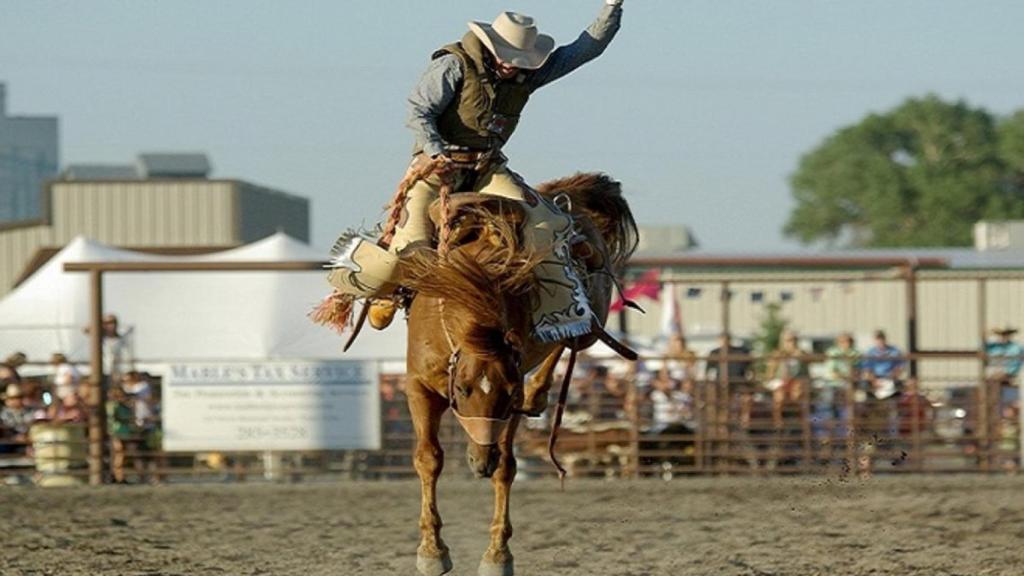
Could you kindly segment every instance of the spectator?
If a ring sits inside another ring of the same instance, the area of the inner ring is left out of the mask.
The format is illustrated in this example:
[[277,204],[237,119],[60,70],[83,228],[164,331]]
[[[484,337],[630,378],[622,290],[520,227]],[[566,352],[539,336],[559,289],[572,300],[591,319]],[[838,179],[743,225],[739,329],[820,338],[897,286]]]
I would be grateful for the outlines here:
[[727,357],[749,357],[750,349],[744,346],[733,346],[729,334],[724,333],[719,336],[717,347],[710,351],[705,365],[704,378],[709,384],[718,382],[722,363],[727,360],[727,380],[729,384],[738,385],[742,388],[751,386],[752,363],[749,358],[732,359]]
[[24,397],[21,385],[13,382],[5,386],[4,404],[0,412],[0,439],[8,445],[0,446],[0,450],[7,452],[17,452],[22,453],[26,452],[25,446],[11,446],[10,443],[18,444],[27,442],[29,429],[33,421],[33,410],[24,405]]
[[49,418],[56,423],[79,423],[86,422],[88,415],[84,404],[76,392],[73,391],[60,398],[50,407]]
[[11,384],[20,384],[20,376],[15,368],[5,362],[6,363],[0,363],[0,385],[0,390],[5,389],[6,385]]
[[999,386],[999,395],[1003,406],[1011,406],[1017,404],[1019,392],[1015,381],[1020,372],[1024,355],[1024,347],[1014,341],[1014,336],[1019,330],[1008,327],[1001,327],[992,330],[998,339],[985,343],[985,351],[988,356],[987,371],[989,379]]
[[603,385],[603,391],[598,391],[599,397],[599,406],[598,419],[607,421],[612,420],[621,420],[626,419],[629,386],[626,377],[607,374],[607,367],[605,367],[606,375],[602,381]]
[[15,352],[10,355],[4,360],[4,364],[10,368],[16,370],[27,362],[27,355],[22,352]]
[[[73,364],[70,363],[65,355],[61,353],[54,353],[51,358],[51,364],[54,368],[55,372],[53,381],[54,387],[54,393],[58,401],[72,394],[77,395],[81,394],[79,388],[81,380],[81,376]],[[60,402],[55,402],[56,406]]]
[[798,337],[795,332],[787,331],[783,332],[778,348],[770,355],[768,364],[766,388],[772,393],[773,419],[773,425],[777,432],[782,429],[784,407],[789,404],[799,403],[808,381],[808,372],[807,365],[803,359],[804,353],[799,347]]
[[673,333],[670,337],[667,345],[665,365],[668,369],[669,376],[678,383],[695,380],[696,375],[696,367],[697,355],[692,351],[688,349],[687,342],[684,336],[678,333]]
[[650,393],[650,398],[653,410],[652,419],[651,434],[659,434],[673,426],[685,423],[691,420],[693,416],[693,396],[678,389],[676,381],[671,376],[667,367],[661,370],[652,382],[652,389]]
[[903,354],[898,348],[888,343],[885,332],[881,330],[877,330],[874,335],[875,345],[865,352],[861,365],[869,386],[869,391],[874,398],[885,399],[898,395],[902,388],[901,378],[904,365]]
[[903,354],[898,348],[888,343],[885,332],[878,329],[874,335],[875,345],[866,351],[861,362],[861,367],[869,388],[869,394],[865,417],[865,431],[877,434],[886,432],[891,439],[899,436],[899,398],[904,384],[901,379],[904,365]]
[[[110,388],[112,383],[116,384],[120,382],[123,375],[132,369],[133,360],[126,335],[119,330],[119,321],[116,315],[108,314],[102,317],[101,322],[103,358],[104,387]],[[87,326],[86,332],[90,331]]]
[[142,461],[136,457],[139,437],[135,424],[135,414],[129,397],[119,385],[111,388],[107,404],[108,432],[111,439],[111,472],[115,484],[126,484],[124,465],[127,457],[131,456],[136,469],[141,475]]
[[147,427],[152,419],[153,413],[151,406],[152,393],[152,389],[148,380],[144,375],[136,371],[130,371],[122,377],[122,388],[129,398],[129,402],[132,407],[134,415],[135,425],[138,429],[143,429]]
[[848,394],[852,392],[858,374],[860,353],[855,347],[852,334],[845,332],[838,335],[835,344],[828,348],[825,353],[828,359],[825,364],[825,377],[817,388],[814,403],[816,436],[845,436],[849,414],[845,402]]

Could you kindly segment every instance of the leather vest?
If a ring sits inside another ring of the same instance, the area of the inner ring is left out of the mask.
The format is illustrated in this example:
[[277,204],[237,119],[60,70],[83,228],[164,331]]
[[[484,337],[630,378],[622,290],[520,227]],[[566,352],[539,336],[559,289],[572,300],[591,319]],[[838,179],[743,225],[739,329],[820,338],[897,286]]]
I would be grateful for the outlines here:
[[525,71],[508,80],[498,80],[485,64],[484,53],[488,48],[471,32],[466,34],[460,42],[445,46],[433,54],[434,60],[448,53],[457,56],[462,63],[463,79],[455,100],[440,116],[437,123],[440,134],[446,143],[475,150],[500,149],[507,141],[518,125],[520,116],[532,92]]

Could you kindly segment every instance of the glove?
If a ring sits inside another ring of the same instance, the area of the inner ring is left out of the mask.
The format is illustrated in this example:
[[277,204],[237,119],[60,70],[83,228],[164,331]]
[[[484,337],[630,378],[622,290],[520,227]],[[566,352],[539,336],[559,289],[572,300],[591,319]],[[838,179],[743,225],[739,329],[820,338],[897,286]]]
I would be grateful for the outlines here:
[[419,178],[423,178],[433,174],[437,174],[441,177],[447,175],[452,171],[453,167],[451,160],[445,154],[438,154],[432,157],[422,153],[416,156],[408,170],[407,175],[416,174]]

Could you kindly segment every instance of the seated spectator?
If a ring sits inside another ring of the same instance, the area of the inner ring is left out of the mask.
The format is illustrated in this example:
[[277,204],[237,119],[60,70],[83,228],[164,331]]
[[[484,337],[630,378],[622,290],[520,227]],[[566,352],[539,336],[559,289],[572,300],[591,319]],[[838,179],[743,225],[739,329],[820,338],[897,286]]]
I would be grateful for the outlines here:
[[652,382],[652,389],[650,393],[650,398],[653,410],[652,419],[651,434],[658,434],[673,426],[691,421],[693,417],[693,396],[677,388],[677,383],[670,377],[668,368],[663,368]]
[[991,332],[997,336],[996,340],[987,342],[985,346],[986,353],[989,357],[987,364],[987,375],[990,380],[999,386],[999,394],[1002,406],[1012,406],[1018,403],[1018,390],[1015,381],[1021,370],[1024,354],[1024,347],[1014,341],[1014,336],[1019,330],[1008,327],[994,328]]
[[3,400],[4,404],[0,412],[0,441],[7,443],[6,446],[0,446],[0,451],[11,452],[25,452],[25,446],[12,446],[11,443],[17,444],[27,442],[29,429],[33,421],[33,409],[24,406],[24,398],[21,385],[16,383],[11,383],[6,386]]
[[704,379],[709,383],[715,383],[719,381],[721,364],[727,360],[728,365],[726,376],[729,384],[738,386],[742,389],[752,385],[752,361],[748,358],[737,359],[727,358],[736,356],[745,357],[750,355],[750,349],[744,346],[733,346],[729,334],[721,334],[718,339],[718,345],[709,352],[704,371]]
[[[834,345],[828,348],[825,353],[828,359],[825,364],[825,378],[819,381],[814,400],[815,424],[817,425],[816,436],[840,436],[845,435],[848,413],[845,401],[855,384],[858,376],[860,352],[855,348],[852,334],[845,332],[838,336]],[[830,425],[835,423],[839,426]]]
[[111,439],[111,473],[115,483],[122,484],[126,483],[124,468],[125,461],[128,456],[132,457],[136,468],[141,471],[142,463],[136,456],[140,437],[135,426],[135,414],[129,397],[119,385],[111,388],[107,404],[108,432]]
[[56,423],[82,423],[87,421],[88,415],[86,407],[76,392],[72,392],[59,399],[50,407],[49,416],[50,420]]
[[54,393],[58,401],[54,403],[59,405],[59,401],[72,394],[78,395],[80,393],[79,388],[81,380],[81,375],[74,366],[68,360],[64,354],[58,353],[54,353],[51,358],[51,364],[54,368],[55,372],[53,380],[53,387]]
[[903,354],[898,348],[888,343],[885,332],[878,329],[874,334],[875,344],[865,352],[861,365],[864,375],[869,385],[869,392],[875,399],[885,399],[898,395],[902,388],[901,378],[905,362],[902,358]]
[[696,353],[688,349],[687,342],[684,336],[678,333],[673,333],[670,337],[667,346],[665,364],[667,367],[671,378],[679,383],[687,381],[693,381],[696,376],[696,365],[697,357]]
[[144,429],[149,425],[153,414],[150,403],[152,396],[152,389],[148,380],[144,375],[136,371],[130,371],[122,377],[121,387],[128,396],[133,410],[135,421],[135,426],[140,429]]
[[7,365],[11,369],[16,370],[22,366],[26,363],[28,359],[26,354],[22,352],[15,352],[10,355],[4,360],[3,364]]
[[602,381],[603,389],[599,391],[599,404],[598,419],[607,421],[610,420],[622,420],[626,418],[626,405],[628,398],[628,383],[625,378],[613,375],[607,374],[607,367],[605,367],[606,375]]
[[861,363],[863,375],[868,385],[868,401],[865,408],[863,431],[867,433],[886,435],[890,438],[898,438],[900,425],[899,410],[899,398],[903,389],[902,375],[905,362],[902,357],[903,353],[896,347],[887,343],[885,331],[879,330],[875,332],[875,344],[864,353]]
[[799,402],[806,387],[809,378],[807,365],[803,358],[805,353],[799,348],[798,338],[795,332],[787,331],[783,332],[778,348],[770,354],[767,370],[767,380],[765,386],[772,393],[773,409],[773,424],[777,431],[782,428],[783,420],[783,410],[786,404]]

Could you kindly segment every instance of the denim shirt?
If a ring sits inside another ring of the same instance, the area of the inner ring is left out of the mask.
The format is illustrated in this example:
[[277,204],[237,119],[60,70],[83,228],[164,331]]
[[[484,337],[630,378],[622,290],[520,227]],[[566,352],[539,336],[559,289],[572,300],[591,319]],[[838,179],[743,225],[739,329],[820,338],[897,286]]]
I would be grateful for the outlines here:
[[[455,55],[447,54],[432,61],[408,99],[409,113],[406,125],[413,131],[417,146],[430,156],[442,153],[446,145],[437,128],[437,119],[455,99],[463,77],[460,60]],[[561,78],[602,54],[620,28],[622,6],[604,5],[597,19],[573,42],[556,49],[540,69],[526,71],[527,81],[534,91]]]

